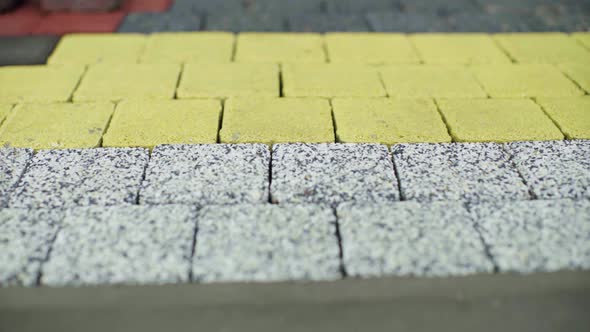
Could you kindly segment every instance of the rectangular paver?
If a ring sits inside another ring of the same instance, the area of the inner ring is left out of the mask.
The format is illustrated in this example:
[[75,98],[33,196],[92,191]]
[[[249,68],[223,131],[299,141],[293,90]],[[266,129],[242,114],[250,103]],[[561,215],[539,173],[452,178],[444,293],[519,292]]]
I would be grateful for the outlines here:
[[577,33],[572,33],[571,36],[573,38],[589,50],[590,50],[590,32],[579,32]]
[[326,56],[324,51],[323,40],[320,34],[290,33],[240,33],[237,38],[235,60],[238,62],[262,62],[271,63],[306,62],[321,63],[326,62]]
[[565,135],[567,139],[590,139],[590,97],[573,98],[539,98],[535,101],[542,107],[546,113],[555,123]]
[[19,180],[29,162],[33,154],[33,150],[29,149],[0,148],[0,208],[4,207],[7,205],[10,194]]
[[197,31],[201,29],[202,23],[202,14],[188,11],[184,11],[180,12],[150,13],[128,13],[118,28],[118,32],[125,33],[143,33],[166,32],[193,31]]
[[420,59],[408,37],[402,34],[374,33],[328,33],[325,37],[326,46],[329,62],[334,63],[356,63],[379,64],[392,64],[419,63]]
[[367,14],[367,19],[372,31],[381,32],[400,32],[411,33],[434,32],[445,32],[452,31],[452,26],[447,18],[433,13],[423,12],[415,12],[411,13],[398,11],[372,11]]
[[48,64],[79,64],[86,65],[98,63],[108,63],[119,64],[126,63],[130,64],[139,62],[139,58],[145,47],[146,39],[145,35],[135,34],[72,34],[62,37],[60,41],[48,60]]
[[486,34],[415,34],[410,37],[424,63],[429,64],[485,64],[498,63],[502,64],[511,62],[510,58],[497,46],[491,36]]
[[517,63],[553,63],[576,62],[588,63],[590,59],[590,52],[580,45],[574,40],[565,34],[559,33],[523,33],[519,34],[500,34],[494,35],[495,39]]
[[314,206],[295,205],[277,206],[269,205],[239,205],[221,208],[213,206],[203,209],[199,215],[197,238],[192,272],[194,280],[205,282],[260,282],[294,280],[300,281],[311,280],[331,280],[341,278],[338,242],[336,235],[336,219],[331,209]]
[[145,50],[141,57],[141,63],[226,63],[232,60],[234,44],[234,35],[230,33],[220,32],[183,32],[178,33],[156,33],[149,36]]
[[578,63],[572,63],[562,64],[558,66],[566,76],[572,80],[588,94],[590,94],[590,57],[589,60],[586,64]]
[[326,33],[334,31],[347,32],[364,32],[369,31],[368,22],[363,14],[337,14],[296,12],[288,15],[287,19],[288,31],[297,32],[315,32]]
[[0,125],[3,123],[6,118],[11,112],[14,106],[13,104],[5,103],[1,103],[0,106]]
[[235,12],[226,12],[207,15],[206,24],[206,29],[214,31],[223,31],[240,32],[244,31],[263,32],[277,32],[284,31],[285,26],[283,17],[279,15],[275,15],[264,11],[260,12],[237,11]]

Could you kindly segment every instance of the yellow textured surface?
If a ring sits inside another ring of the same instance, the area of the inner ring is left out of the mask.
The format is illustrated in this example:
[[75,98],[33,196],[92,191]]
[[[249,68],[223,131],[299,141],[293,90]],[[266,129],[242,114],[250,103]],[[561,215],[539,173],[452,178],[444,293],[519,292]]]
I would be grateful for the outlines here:
[[173,99],[180,71],[180,65],[152,65],[144,64],[122,65],[112,65],[100,64],[90,66],[79,87],[74,94],[74,101],[103,101],[105,100],[116,101],[128,98],[155,99]]
[[511,98],[534,97],[562,97],[583,95],[582,91],[553,65],[533,65],[494,65],[473,67],[473,71],[487,93],[493,98]]
[[222,128],[220,132],[221,143],[264,143],[269,144],[295,142],[306,142],[310,143],[331,142],[335,141],[330,106],[328,100],[308,98],[304,99],[295,98],[291,99],[285,98],[251,98],[247,99],[229,99],[225,105]]
[[107,102],[103,103],[87,103],[23,104],[17,105],[0,129],[0,146],[27,147],[38,149],[90,148],[99,146],[103,132],[107,125],[115,104]]
[[484,34],[415,34],[410,37],[424,63],[429,64],[464,64],[511,63],[510,59],[496,44],[490,35]]
[[407,66],[390,66],[381,68],[381,74],[387,93],[390,97],[403,98],[425,98],[429,97],[440,98],[481,98],[487,96],[475,79],[470,71],[466,67],[447,65],[443,66],[433,65],[411,65]]
[[329,33],[325,35],[325,40],[329,62],[334,63],[354,63],[377,64],[419,63],[420,60],[407,36],[401,34],[389,33]]
[[273,63],[296,62],[326,62],[326,58],[322,38],[320,34],[296,33],[240,33],[237,38],[235,61],[240,62],[262,62]]
[[13,106],[12,104],[0,104],[0,125],[1,125],[10,112],[12,110]]
[[578,98],[540,98],[536,101],[542,106],[545,111],[555,122],[568,139],[590,139],[590,97],[582,97]]
[[103,138],[103,146],[120,147],[126,147],[130,146],[152,148],[157,145],[164,144],[194,144],[215,143],[217,139],[217,134],[221,109],[221,102],[214,100],[160,100],[156,101],[124,101],[118,104],[116,108],[108,129]]
[[53,53],[48,60],[48,64],[84,64],[107,63],[137,63],[146,43],[146,36],[139,34],[73,34],[62,37]]
[[244,63],[229,63],[227,64],[215,64],[185,65],[181,80],[177,92],[178,98],[211,98],[244,97],[278,97],[280,84],[279,81],[279,70],[278,65],[274,64]]
[[290,64],[282,66],[283,80],[283,95],[288,97],[381,97],[386,95],[376,69],[367,65],[323,64]]
[[590,58],[590,52],[583,47],[578,43],[567,35],[562,33],[520,33],[516,34],[497,34],[494,37],[501,47],[505,49],[508,53],[516,62],[523,63],[541,63],[588,62]]
[[458,99],[454,100],[436,100],[449,128],[454,141],[461,142],[498,142],[544,140],[558,140],[563,139],[563,135],[539,106],[529,99]]
[[232,59],[234,43],[234,35],[230,33],[218,32],[188,32],[184,33],[156,33],[149,36],[145,50],[141,58],[141,63],[170,63],[174,64],[185,63],[221,63],[230,62]]
[[333,112],[335,119],[337,141],[351,143],[375,142],[389,145],[399,143],[428,142],[450,142],[451,138],[448,134],[447,129],[432,99],[407,99],[368,98],[364,99],[332,99]]
[[14,66],[10,67],[0,67],[0,103],[37,102],[64,102],[69,100],[84,71],[84,66]]
[[590,32],[581,32],[579,33],[573,33],[572,36],[575,39],[585,47],[590,50]]
[[588,93],[590,93],[590,62],[587,64],[571,64],[573,63],[559,65],[559,68],[571,79],[575,82],[583,89]]

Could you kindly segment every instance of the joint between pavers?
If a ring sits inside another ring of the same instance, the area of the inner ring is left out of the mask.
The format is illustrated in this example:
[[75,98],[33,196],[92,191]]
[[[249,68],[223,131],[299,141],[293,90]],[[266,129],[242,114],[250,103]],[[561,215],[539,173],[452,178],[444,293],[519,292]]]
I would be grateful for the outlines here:
[[196,211],[194,215],[195,219],[192,240],[191,253],[189,262],[188,273],[188,280],[189,284],[194,282],[193,269],[194,258],[196,250],[197,243],[198,227],[198,220],[200,215],[200,211]]
[[37,275],[36,279],[35,284],[38,288],[42,284],[43,270],[44,265],[48,262],[51,257],[51,254],[54,246],[55,240],[56,240],[58,235],[61,231],[63,227],[63,222],[65,218],[65,212],[61,217],[62,219],[55,233],[50,242],[50,243],[49,247],[45,256],[41,261],[40,259],[39,270],[37,271]]
[[388,148],[389,155],[392,161],[393,169],[397,184],[397,189],[399,193],[399,200],[402,201],[406,201],[406,198],[401,186],[401,179],[400,174],[398,170],[398,166],[392,152],[391,148]]
[[508,161],[512,166],[515,170],[519,176],[522,182],[527,188],[528,193],[529,197],[529,200],[535,200],[539,199],[535,193],[534,192],[533,187],[528,184],[526,179],[518,166],[514,160],[514,156],[510,151],[510,150],[506,148],[507,144],[505,143],[501,144],[501,148],[506,154],[508,158]]
[[[560,131],[563,135],[566,140],[568,139],[568,135],[563,129],[561,126],[550,114],[542,105],[542,104],[538,102],[537,97],[532,97],[534,98],[531,98],[534,103],[539,106],[539,107],[542,111],[552,122]],[[577,83],[575,82],[573,83],[577,85]]]
[[449,124],[440,107],[436,98],[432,98],[433,101],[435,105],[437,112],[441,118],[447,130],[447,132],[450,138],[451,138],[451,142],[455,142],[455,140],[452,134],[451,126]]
[[485,255],[493,266],[493,273],[497,274],[501,271],[494,255],[492,254],[490,245],[485,241],[485,239],[473,212],[472,211],[471,206],[472,206],[469,202],[465,202],[464,205],[465,209],[470,213],[471,217],[471,226],[477,234],[483,246]]
[[333,206],[332,205],[331,210],[335,218],[335,235],[338,243],[339,253],[339,268],[341,276],[344,279],[348,278],[349,274],[348,274],[344,260],[343,241],[343,239],[340,231],[340,227],[339,218],[337,212],[337,207]]

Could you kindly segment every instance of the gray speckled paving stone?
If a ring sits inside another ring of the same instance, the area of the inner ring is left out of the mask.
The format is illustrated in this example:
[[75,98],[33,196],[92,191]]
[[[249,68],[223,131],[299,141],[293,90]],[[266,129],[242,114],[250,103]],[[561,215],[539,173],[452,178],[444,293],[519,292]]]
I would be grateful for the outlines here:
[[455,143],[433,144],[419,143],[421,144],[401,144],[392,146],[393,159],[400,182],[401,192],[403,199],[421,201],[421,202],[447,200],[457,200],[474,203],[483,201],[504,200],[523,200],[530,199],[528,189],[520,177],[509,156],[504,150],[502,145],[493,143]]
[[268,205],[238,205],[226,207],[210,206],[203,209],[199,216],[195,254],[193,262],[193,279],[204,282],[307,280],[329,280],[341,278],[340,270],[339,249],[336,233],[336,218],[331,209],[308,205],[293,205],[281,206],[266,204]]
[[33,158],[10,198],[8,205],[12,207],[35,208],[53,208],[73,206],[100,205],[135,204],[143,173],[148,161],[149,155],[148,150],[136,148],[97,148],[89,149],[44,150],[38,152]]
[[243,10],[245,0],[201,0],[197,1],[193,0],[175,0],[169,12],[176,13],[188,12],[199,13],[237,13]]
[[206,21],[206,30],[239,32],[246,31],[267,32],[284,31],[286,26],[285,19],[281,16],[274,15],[270,13],[253,13],[240,12],[233,14],[208,14]]
[[551,30],[533,13],[529,11],[518,13],[501,11],[494,13],[464,13],[462,12],[454,13],[448,17],[448,20],[453,32],[486,32],[490,33],[507,32],[539,32]]
[[319,33],[340,31],[353,32],[362,32],[370,30],[365,15],[345,14],[301,14],[299,15],[290,15],[287,19],[289,31],[298,32],[321,32]]
[[446,18],[430,13],[406,13],[381,11],[383,12],[371,12],[367,14],[368,24],[372,31],[379,32],[405,32],[409,33],[430,32],[448,32],[453,29]]
[[112,284],[159,284],[185,282],[189,281],[191,259],[196,223],[196,209],[187,206],[169,205],[152,207],[140,206],[93,207],[75,208],[67,211],[62,228],[55,240],[49,259],[42,267],[41,285],[70,286]]
[[0,213],[0,286],[35,286],[38,278],[41,263],[46,259],[52,243],[58,230],[62,215],[59,211],[51,210],[2,209]]
[[140,194],[140,204],[193,204],[197,205],[216,204],[260,203],[268,202],[268,187],[270,160],[270,153],[268,147],[263,144],[206,144],[202,145],[165,145],[156,147],[153,151]]
[[390,11],[394,9],[394,0],[325,0],[325,7],[327,12],[332,13],[365,13],[371,11]]
[[19,36],[17,37],[0,37],[0,66],[11,65],[23,65],[44,64],[60,38],[56,36]]
[[486,272],[492,272],[495,267],[486,254],[484,245],[474,226],[469,212],[459,202],[436,202],[427,204],[414,202],[398,202],[391,204],[381,204],[363,205],[347,203],[340,206],[337,211],[342,242],[344,266],[349,275],[365,277],[395,275],[402,276],[452,276]]
[[532,192],[537,198],[544,199],[570,198],[575,199],[583,198],[590,199],[590,140],[580,140],[576,141],[519,142],[506,144],[506,149],[513,157],[514,163]]
[[477,217],[477,225],[487,246],[496,264],[502,272],[517,272],[526,273],[540,271],[554,271],[564,269],[590,269],[590,201],[553,200],[555,201],[534,201],[508,202],[501,205],[495,204],[488,204],[473,206],[473,212]]
[[30,149],[0,148],[0,208],[6,206],[8,202],[9,196],[15,186],[23,173],[28,163],[32,157],[33,151]]
[[196,31],[200,30],[202,24],[200,15],[189,11],[185,12],[153,13],[131,13],[127,15],[118,30],[119,32],[134,33],[170,32],[179,31]]
[[278,203],[316,203],[334,205],[348,201],[387,202],[399,200],[399,193],[392,161],[386,146],[377,144],[297,144],[278,144],[273,146],[272,165],[271,196],[272,201]]

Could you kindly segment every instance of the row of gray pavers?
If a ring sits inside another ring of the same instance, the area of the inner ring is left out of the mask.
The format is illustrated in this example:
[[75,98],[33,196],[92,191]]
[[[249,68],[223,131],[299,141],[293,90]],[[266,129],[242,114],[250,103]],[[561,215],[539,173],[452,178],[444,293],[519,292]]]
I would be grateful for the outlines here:
[[0,149],[0,206],[20,208],[57,208],[73,206],[135,204],[188,204],[200,206],[212,204],[271,203],[285,204],[314,203],[335,206],[346,201],[371,202],[458,200],[471,203],[506,200],[551,199],[590,199],[590,140],[574,141],[520,142],[503,145],[494,143],[446,144],[402,144],[391,147],[375,144],[278,144],[269,149],[266,145],[256,144],[165,145],[156,147],[152,152],[137,148],[106,148],[71,150],[46,150],[35,153],[27,149]]

